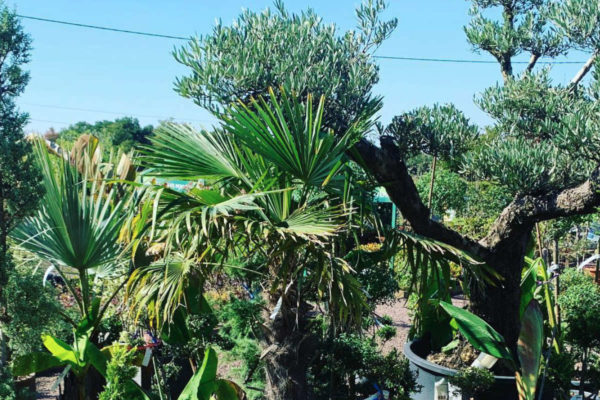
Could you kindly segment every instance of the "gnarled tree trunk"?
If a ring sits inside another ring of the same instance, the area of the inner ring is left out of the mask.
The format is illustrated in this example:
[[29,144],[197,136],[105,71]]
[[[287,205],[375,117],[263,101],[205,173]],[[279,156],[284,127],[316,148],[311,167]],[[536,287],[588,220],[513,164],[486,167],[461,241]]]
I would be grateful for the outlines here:
[[301,305],[297,315],[291,311],[289,306],[284,304],[276,318],[268,324],[269,333],[265,342],[264,360],[266,365],[266,382],[265,395],[268,400],[309,400],[313,398],[312,391],[307,382],[307,370],[317,347],[317,338],[308,330],[308,304]]
[[473,312],[485,320],[504,337],[511,348],[515,351],[520,329],[520,319],[519,312],[521,293],[521,274],[528,245],[532,232],[532,226],[525,226],[522,230],[499,242],[484,259],[487,265],[502,276],[502,280],[494,285],[481,282],[470,282],[470,307]]

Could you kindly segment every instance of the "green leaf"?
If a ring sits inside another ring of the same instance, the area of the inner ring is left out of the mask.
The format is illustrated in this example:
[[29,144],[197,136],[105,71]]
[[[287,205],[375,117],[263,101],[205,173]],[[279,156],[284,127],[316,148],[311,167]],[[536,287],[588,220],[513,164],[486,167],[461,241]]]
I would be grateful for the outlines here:
[[82,318],[78,325],[76,329],[76,335],[82,335],[89,336],[95,325],[97,321],[99,314],[101,298],[97,297],[92,300],[92,303],[87,315]]
[[218,359],[215,351],[211,348],[207,348],[205,354],[202,366],[197,371],[188,383],[179,397],[178,400],[210,400],[211,396],[216,392],[217,388],[216,375]]
[[245,398],[243,395],[243,391],[238,385],[231,381],[223,379],[219,379],[217,382],[217,387],[216,392],[217,400],[237,400]]
[[521,329],[517,346],[517,352],[520,365],[520,371],[522,388],[525,396],[523,400],[534,400],[536,388],[540,367],[544,337],[543,328],[543,316],[537,301],[532,300],[527,307],[523,315],[521,323]]
[[521,283],[520,315],[521,319],[527,307],[535,295],[535,291],[537,287],[537,278],[538,260],[532,260],[527,264],[528,268],[522,278]]
[[44,345],[50,352],[53,356],[64,362],[72,365],[76,370],[85,367],[85,363],[78,358],[77,354],[73,348],[64,342],[50,335],[42,335],[42,340]]
[[502,335],[492,328],[489,324],[479,317],[468,311],[455,306],[449,303],[441,301],[440,305],[450,316],[454,318],[460,331],[474,348],[485,353],[498,358],[514,361]]
[[65,361],[46,352],[36,352],[18,357],[12,362],[12,374],[16,376],[25,376],[30,374],[44,371],[49,369],[67,364]]

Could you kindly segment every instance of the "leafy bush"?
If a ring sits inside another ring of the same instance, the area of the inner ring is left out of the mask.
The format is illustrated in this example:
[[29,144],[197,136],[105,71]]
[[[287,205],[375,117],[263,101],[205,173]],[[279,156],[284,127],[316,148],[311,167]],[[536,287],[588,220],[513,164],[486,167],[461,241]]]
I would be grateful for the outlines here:
[[455,375],[449,378],[449,382],[460,389],[460,392],[454,394],[458,395],[462,394],[468,398],[472,397],[477,398],[485,394],[485,392],[494,384],[494,375],[487,369],[473,367],[469,367],[460,371]]
[[592,282],[587,282],[568,287],[559,297],[559,302],[561,309],[565,330],[565,336],[568,342],[580,347],[589,349],[593,347],[600,346],[600,288]]
[[127,394],[127,389],[124,383],[132,380],[135,376],[137,371],[136,367],[131,365],[132,362],[135,356],[135,349],[131,350],[128,350],[124,347],[116,347],[107,366],[107,372],[106,379],[107,383],[104,391],[100,393],[99,400],[129,400],[131,396]]
[[[316,399],[329,399],[330,390],[333,386],[340,398],[354,398],[358,396],[367,397],[375,392],[373,384],[390,391],[391,398],[401,400],[410,400],[410,394],[418,390],[414,374],[410,371],[408,361],[394,350],[386,355],[382,354],[375,341],[371,338],[366,338],[356,334],[343,333],[332,339],[323,341],[320,354],[313,362],[309,370],[309,381],[315,393]],[[362,378],[359,383],[355,381],[357,376]]]
[[261,320],[262,320],[261,314],[264,303],[262,299],[250,300],[244,300],[231,296],[230,301],[222,305],[218,311],[218,319],[223,322],[221,330],[221,334],[230,338],[235,339],[243,337],[255,337],[260,331]]
[[60,305],[56,299],[56,290],[48,283],[45,288],[42,283],[43,278],[41,272],[35,273],[28,268],[19,268],[11,273],[8,283],[4,291],[7,301],[7,313],[10,317],[9,324],[3,324],[2,328],[9,338],[9,347],[15,356],[23,355],[40,350],[42,346],[41,337],[42,333],[50,334],[61,338],[70,337],[70,327],[63,320],[59,313],[61,309]]
[[397,332],[397,329],[392,326],[386,325],[382,327],[377,331],[377,336],[379,337],[385,342],[391,339],[396,336]]
[[586,283],[589,283],[593,281],[593,278],[586,274],[579,271],[575,268],[566,268],[560,276],[560,290],[561,294],[571,287]]
[[567,398],[568,395],[571,388],[571,384],[575,363],[574,357],[567,352],[564,351],[558,354],[554,353],[551,355],[547,365],[544,362],[542,365],[545,370],[543,370],[541,375],[545,374],[544,394],[542,398]]
[[390,316],[386,314],[379,317],[379,322],[384,325],[393,325],[393,318]]
[[16,400],[16,396],[15,391],[13,378],[8,370],[0,366],[0,399],[5,400]]

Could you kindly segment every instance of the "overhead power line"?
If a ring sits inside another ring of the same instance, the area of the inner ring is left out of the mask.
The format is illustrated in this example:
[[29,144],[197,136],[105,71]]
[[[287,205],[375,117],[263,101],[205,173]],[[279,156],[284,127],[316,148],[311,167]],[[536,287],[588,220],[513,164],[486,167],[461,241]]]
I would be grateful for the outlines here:
[[150,118],[162,120],[167,120],[172,119],[193,122],[199,122],[210,123],[215,122],[210,120],[202,119],[198,119],[182,117],[172,117],[153,115],[147,115],[131,113],[93,109],[82,108],[52,105],[48,104],[42,104],[36,103],[24,102],[21,104],[30,106],[48,108],[66,110],[75,111],[90,112],[113,115],[128,116],[139,118]]
[[[72,22],[17,14],[20,18],[46,22],[72,26],[84,28],[93,29],[144,36],[189,41],[191,37],[187,37],[172,35],[168,35],[155,33],[130,30]],[[444,58],[411,57],[399,56],[373,55],[374,58],[381,59],[405,61],[426,62],[451,63],[478,64],[497,64],[497,61],[493,60],[460,59]],[[536,64],[582,64],[586,61],[547,61],[539,60]],[[528,64],[528,61],[513,61],[513,64]]]
[[18,17],[25,19],[35,20],[40,21],[73,26],[93,29],[123,33],[131,34],[154,37],[173,39],[182,40],[189,40],[189,38],[179,36],[159,34],[155,33],[143,32],[107,27],[71,22],[51,19],[17,14],[17,18]]
[[[462,63],[485,64],[497,64],[498,62],[494,60],[485,60],[463,59],[428,58],[408,57],[392,56],[374,55],[373,58],[394,60],[413,61],[431,62],[452,63]],[[537,64],[582,64],[586,61],[543,61],[537,61],[536,65]],[[529,64],[529,61],[512,61],[513,64]]]

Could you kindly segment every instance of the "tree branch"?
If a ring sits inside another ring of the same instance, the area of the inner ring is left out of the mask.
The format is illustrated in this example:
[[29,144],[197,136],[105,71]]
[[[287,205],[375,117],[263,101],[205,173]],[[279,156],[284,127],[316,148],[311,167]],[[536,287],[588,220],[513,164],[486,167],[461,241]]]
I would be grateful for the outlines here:
[[476,257],[485,258],[488,253],[486,248],[470,238],[466,237],[436,221],[431,220],[429,209],[425,206],[409,173],[400,150],[394,143],[392,137],[382,135],[380,139],[381,147],[377,147],[366,139],[362,139],[355,147],[353,156],[357,162],[365,167],[386,190],[390,198],[409,222],[416,233],[450,245],[467,252]]
[[573,90],[590,70],[599,52],[595,51],[584,65],[577,73],[574,77],[570,83]]
[[526,73],[530,73],[532,71],[541,55],[533,53],[532,54],[530,60],[526,68]]
[[507,206],[493,224],[487,236],[479,243],[491,250],[523,229],[523,227],[532,226],[537,222],[563,217],[593,213],[600,204],[600,166],[593,172],[588,180],[577,186],[536,196],[529,195],[518,197]]

